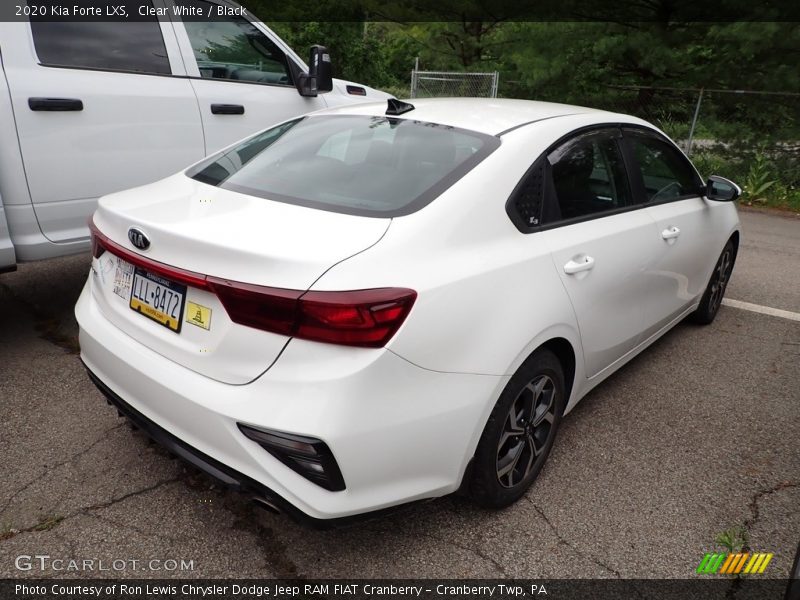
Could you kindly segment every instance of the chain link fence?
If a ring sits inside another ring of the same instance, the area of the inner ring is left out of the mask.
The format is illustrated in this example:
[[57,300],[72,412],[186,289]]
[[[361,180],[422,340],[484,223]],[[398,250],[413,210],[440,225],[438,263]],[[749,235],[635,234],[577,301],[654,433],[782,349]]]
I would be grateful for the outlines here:
[[496,97],[499,83],[499,73],[495,71],[490,73],[476,73],[412,70],[410,94],[411,98],[446,97]]
[[762,204],[783,207],[800,211],[800,93],[746,90],[709,89],[645,86],[611,86],[602,106],[595,106],[638,116],[657,125],[682,147],[704,176],[716,174],[730,178],[744,188],[744,202],[754,205]]

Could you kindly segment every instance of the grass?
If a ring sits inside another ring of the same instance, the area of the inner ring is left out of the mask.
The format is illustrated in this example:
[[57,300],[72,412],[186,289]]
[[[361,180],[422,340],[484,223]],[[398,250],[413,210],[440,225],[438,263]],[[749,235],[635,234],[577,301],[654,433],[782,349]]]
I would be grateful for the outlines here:
[[742,187],[743,192],[740,201],[741,205],[772,208],[800,214],[800,166],[792,156],[775,151],[771,152],[764,147],[745,153],[718,147],[697,149],[690,157],[700,173],[705,177],[714,174],[730,179]]
[[727,529],[716,536],[715,541],[718,545],[722,546],[730,553],[738,553],[743,551],[743,549],[749,546],[749,534],[745,528],[741,526],[735,526]]
[[19,532],[12,527],[10,523],[3,523],[0,527],[0,541],[12,538]]
[[[22,530],[24,531],[36,531],[38,532],[49,531],[55,528],[63,521],[65,517],[60,515],[48,515],[38,523],[29,529]],[[20,533],[20,530],[15,528],[8,522],[0,523],[0,541],[10,539]]]
[[64,517],[59,515],[50,515],[45,518],[36,525],[32,527],[32,531],[49,531],[58,526],[61,521],[63,521]]

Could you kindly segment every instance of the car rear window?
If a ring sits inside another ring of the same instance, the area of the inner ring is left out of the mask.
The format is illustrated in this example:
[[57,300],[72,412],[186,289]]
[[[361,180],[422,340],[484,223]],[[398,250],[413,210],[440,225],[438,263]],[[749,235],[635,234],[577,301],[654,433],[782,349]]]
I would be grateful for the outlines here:
[[299,118],[265,131],[191,169],[186,175],[208,184],[254,196],[336,212],[368,216],[391,217],[412,213],[433,200],[467,173],[500,145],[499,138],[458,128],[406,119],[378,116],[327,115]]

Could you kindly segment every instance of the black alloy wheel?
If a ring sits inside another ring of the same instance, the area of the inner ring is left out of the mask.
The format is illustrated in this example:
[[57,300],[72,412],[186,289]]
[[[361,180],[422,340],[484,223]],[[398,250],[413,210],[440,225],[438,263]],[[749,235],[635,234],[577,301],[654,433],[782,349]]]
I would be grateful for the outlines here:
[[489,508],[500,508],[510,505],[524,495],[540,472],[552,447],[566,402],[563,368],[558,358],[549,349],[539,349],[530,356],[510,379],[494,406],[480,439],[473,461],[469,488],[470,496],[478,505]]
[[715,319],[720,307],[735,263],[736,251],[732,240],[728,240],[715,266],[705,292],[697,309],[691,316],[693,321],[700,324],[710,324]]
[[510,407],[497,449],[496,471],[498,480],[503,487],[512,488],[530,474],[536,459],[542,454],[549,439],[555,419],[555,402],[556,388],[552,380],[546,375],[540,375],[524,387]]

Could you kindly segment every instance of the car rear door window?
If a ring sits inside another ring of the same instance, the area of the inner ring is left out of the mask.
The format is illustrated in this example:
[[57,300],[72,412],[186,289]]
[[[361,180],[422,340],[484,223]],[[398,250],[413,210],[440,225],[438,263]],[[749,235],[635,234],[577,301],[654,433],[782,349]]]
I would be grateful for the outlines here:
[[661,202],[690,197],[699,195],[702,184],[696,172],[684,155],[670,143],[646,132],[626,132],[626,140],[638,165],[644,196],[641,201],[650,203]]
[[170,64],[159,23],[155,17],[126,21],[81,22],[45,21],[32,16],[30,21],[35,49],[41,65],[158,74],[171,74]]
[[[292,80],[286,57],[276,44],[253,24],[241,17],[217,17],[213,20],[186,20],[184,23],[200,73],[202,78],[284,85],[292,85]],[[177,0],[176,4],[183,7],[200,10],[204,14],[209,14],[209,3],[199,0]]]
[[561,219],[573,219],[610,211],[630,205],[631,197],[622,155],[616,140],[609,135],[599,134],[592,134],[572,140],[548,155],[553,183],[554,193]]
[[539,158],[525,174],[511,195],[506,205],[506,211],[512,221],[521,232],[527,233],[562,222],[590,218],[635,205],[620,143],[621,134],[618,129],[605,127],[578,133],[558,144]]

